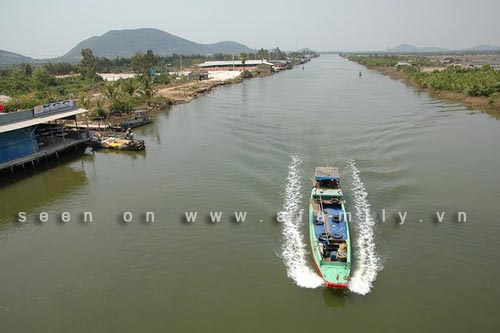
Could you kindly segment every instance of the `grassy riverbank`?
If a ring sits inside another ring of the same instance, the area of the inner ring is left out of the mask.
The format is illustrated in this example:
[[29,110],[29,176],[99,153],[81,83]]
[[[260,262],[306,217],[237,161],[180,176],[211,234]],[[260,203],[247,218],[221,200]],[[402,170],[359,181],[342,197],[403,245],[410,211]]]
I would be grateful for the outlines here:
[[488,64],[480,68],[467,68],[455,65],[446,67],[441,64],[423,57],[383,56],[346,56],[350,60],[366,66],[368,68],[376,70],[397,80],[402,80],[408,84],[422,90],[427,91],[433,95],[446,99],[463,103],[468,106],[482,110],[500,118],[500,71],[492,69]]

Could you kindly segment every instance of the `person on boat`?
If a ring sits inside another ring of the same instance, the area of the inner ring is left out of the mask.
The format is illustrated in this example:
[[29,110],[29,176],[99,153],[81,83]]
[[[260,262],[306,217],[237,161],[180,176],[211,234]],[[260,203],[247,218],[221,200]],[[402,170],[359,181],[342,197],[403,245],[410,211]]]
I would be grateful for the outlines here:
[[125,138],[128,139],[132,140],[133,138],[133,132],[132,134],[131,129],[129,126],[126,131]]
[[325,221],[324,214],[318,214],[316,218],[316,223],[314,224],[320,225],[324,224]]
[[319,242],[318,245],[319,250],[322,255],[325,256],[325,244],[321,242]]
[[343,244],[340,244],[338,251],[337,249],[336,257],[338,261],[343,262],[347,261],[347,244],[345,243],[341,243]]

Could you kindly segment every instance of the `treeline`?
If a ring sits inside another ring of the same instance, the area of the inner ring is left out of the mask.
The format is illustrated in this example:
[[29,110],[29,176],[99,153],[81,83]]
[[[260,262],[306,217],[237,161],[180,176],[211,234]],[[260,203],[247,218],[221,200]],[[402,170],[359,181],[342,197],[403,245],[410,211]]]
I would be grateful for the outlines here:
[[[463,68],[459,66],[450,66],[443,70],[435,70],[431,72],[421,71],[422,67],[442,66],[441,64],[424,57],[419,58],[411,57],[413,58],[392,55],[350,56],[347,58],[370,68],[379,67],[392,67],[401,72],[405,73],[407,80],[414,84],[420,88],[461,93],[467,96],[478,96],[491,97],[496,100],[500,98],[500,71],[494,69],[489,65],[483,65],[482,68]],[[401,61],[411,61],[411,65],[400,66],[394,67]]]
[[268,60],[284,60],[288,57],[292,58],[304,57],[308,55],[316,57],[318,54],[308,49],[298,52],[291,52],[287,54],[276,47],[275,49],[267,50],[262,48],[254,53],[244,53],[234,54],[216,53],[212,55],[200,55],[202,54],[186,55],[175,54],[164,56],[154,55],[153,51],[149,50],[145,53],[137,52],[133,57],[129,58],[117,57],[112,59],[96,57],[97,72],[108,73],[113,73],[128,72],[132,71],[137,72],[137,66],[134,66],[134,60],[148,55],[155,61],[149,61],[154,64],[154,68],[157,73],[161,73],[178,70],[182,68],[186,68],[207,61],[255,60],[265,59]]
[[45,66],[34,68],[31,73],[20,68],[15,70],[5,71],[0,71],[0,95],[5,95],[10,96],[10,100],[5,104],[6,111],[13,111],[21,109],[28,109],[38,105],[53,102],[64,99],[75,98],[83,91],[99,91],[105,82],[85,78],[78,76],[70,76],[62,78],[57,78],[52,74],[48,70]]
[[[137,106],[166,102],[156,95],[155,86],[170,84],[173,80],[186,79],[171,73],[204,61],[216,60],[281,59],[286,59],[287,55],[278,48],[271,50],[262,49],[254,53],[242,53],[238,55],[226,54],[215,54],[211,56],[197,55],[177,55],[161,56],[155,55],[151,49],[144,53],[138,52],[130,58],[123,58],[119,57],[112,59],[95,57],[91,49],[82,49],[82,59],[79,64],[61,63],[50,63],[42,65],[22,64],[16,68],[0,70],[0,95],[10,96],[10,100],[5,104],[5,110],[10,111],[33,108],[34,106],[70,98],[79,98],[82,105],[94,110],[100,114],[126,112]],[[137,74],[136,78],[122,79],[117,82],[105,82],[97,73],[107,73],[133,72]],[[311,51],[307,50],[298,53],[294,56],[312,56]],[[103,96],[103,99],[87,97],[93,95]],[[242,77],[248,77],[250,73],[243,73]],[[155,74],[153,82],[151,78],[151,74]]]
[[[200,55],[202,54],[186,55],[175,54],[164,56],[154,55],[153,51],[149,50],[144,54],[138,51],[134,56],[129,58],[121,57],[110,58],[98,57],[94,57],[95,61],[96,71],[102,73],[119,73],[135,71],[134,64],[134,58],[140,57],[148,54],[154,56],[154,68],[157,73],[162,73],[192,66],[205,61],[240,60],[246,60],[253,59],[258,60],[262,59],[271,60],[284,60],[288,58],[292,59],[319,56],[316,52],[306,49],[299,51],[286,53],[277,48],[268,50],[262,48],[254,53],[227,54],[223,53],[216,53],[212,55]],[[49,63],[45,64],[23,64],[13,69],[4,69],[0,70],[0,76],[7,76],[11,73],[17,70],[26,74],[29,78],[34,70],[39,67],[43,67],[52,75],[56,76],[76,74],[80,74],[80,68],[79,64],[63,62]]]
[[437,66],[438,63],[428,58],[421,56],[406,56],[387,54],[381,55],[349,55],[345,56],[350,60],[356,62],[365,66],[369,68],[382,67],[392,67],[396,66],[400,62],[407,62],[411,61],[412,65],[420,67],[424,67]]

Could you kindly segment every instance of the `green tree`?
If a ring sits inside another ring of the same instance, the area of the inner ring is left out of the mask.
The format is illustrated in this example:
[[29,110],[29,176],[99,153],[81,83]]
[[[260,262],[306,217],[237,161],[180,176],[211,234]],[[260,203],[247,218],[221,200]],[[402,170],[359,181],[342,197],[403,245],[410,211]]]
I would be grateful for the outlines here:
[[149,74],[149,72],[153,67],[157,65],[157,61],[155,56],[152,50],[147,50],[147,51],[144,57],[145,65],[147,70],[147,74]]
[[91,96],[85,93],[81,93],[78,100],[79,106],[80,106],[85,109],[89,110],[91,107]]
[[243,52],[241,53],[240,54],[240,58],[243,66],[244,66],[248,57],[248,54]]
[[266,50],[262,48],[256,53],[256,56],[257,58],[262,60],[267,59],[269,59],[269,52]]
[[123,100],[118,100],[116,101],[110,105],[110,114],[115,115],[121,115],[124,113],[128,113],[132,111],[133,107],[131,103],[127,101]]
[[145,57],[143,53],[139,51],[131,58],[131,63],[133,71],[137,74],[143,74],[145,70],[146,67],[145,62]]
[[119,87],[117,83],[112,83],[114,84],[109,84],[105,86],[104,93],[105,98],[112,104],[117,102],[121,99],[122,95],[121,95]]
[[106,113],[104,109],[104,101],[102,97],[99,97],[95,99],[96,113],[98,117],[105,117],[106,115]]
[[36,88],[39,90],[47,89],[50,85],[51,86],[55,85],[55,77],[50,74],[46,68],[42,66],[35,69],[32,76],[33,76],[33,80]]
[[153,85],[151,81],[148,77],[144,77],[142,81],[143,85],[142,90],[141,88],[138,92],[147,102],[150,107],[153,98],[156,94],[156,90],[154,90]]
[[136,92],[138,89],[135,79],[132,78],[130,79],[119,80],[121,81],[121,88],[124,93],[130,96],[133,96]]
[[141,75],[145,75],[149,76],[151,70],[157,64],[157,60],[152,50],[147,50],[146,54],[139,51],[133,56],[131,60],[132,68],[134,72]]
[[277,47],[272,51],[271,56],[273,60],[285,60],[286,58],[286,54],[279,49],[279,47]]
[[26,77],[31,77],[33,73],[33,69],[31,65],[29,64],[22,64],[20,67],[21,70]]
[[121,90],[119,82],[115,82],[112,84],[110,84],[105,87],[104,94],[105,98],[110,102],[110,114],[114,115],[115,114],[120,114],[130,112],[133,108],[131,104],[125,100]]
[[96,75],[97,70],[96,59],[94,55],[92,50],[88,48],[84,48],[86,49],[82,49],[81,54],[83,58],[80,64],[80,69],[81,77],[84,79],[97,80],[97,73]]

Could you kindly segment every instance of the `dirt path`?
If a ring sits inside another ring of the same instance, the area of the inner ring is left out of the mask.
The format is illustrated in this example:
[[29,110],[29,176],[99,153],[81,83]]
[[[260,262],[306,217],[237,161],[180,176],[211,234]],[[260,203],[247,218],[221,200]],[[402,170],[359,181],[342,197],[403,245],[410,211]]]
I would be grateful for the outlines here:
[[198,94],[203,93],[217,86],[222,85],[230,83],[226,81],[195,81],[173,86],[167,87],[159,89],[156,93],[160,96],[165,97],[171,100],[173,104],[178,104],[187,103],[196,98]]

